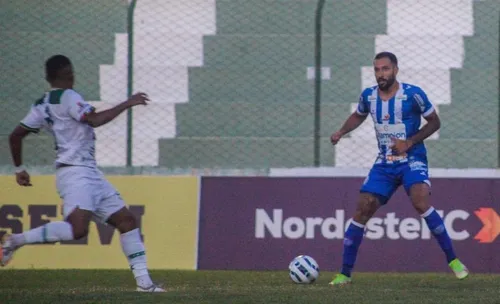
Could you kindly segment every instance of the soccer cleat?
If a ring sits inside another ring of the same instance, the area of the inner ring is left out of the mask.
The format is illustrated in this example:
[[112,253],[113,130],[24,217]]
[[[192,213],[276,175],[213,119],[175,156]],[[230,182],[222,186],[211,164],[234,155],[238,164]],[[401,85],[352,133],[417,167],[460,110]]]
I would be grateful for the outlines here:
[[15,245],[11,236],[9,235],[5,235],[3,239],[3,241],[0,245],[1,252],[0,255],[0,266],[5,266],[9,263],[13,256],[15,251],[20,247],[16,246]]
[[335,278],[328,284],[331,285],[343,285],[350,284],[352,281],[352,279],[343,274],[337,274]]
[[138,285],[136,290],[139,292],[165,292],[165,290],[157,285],[155,284],[154,284],[146,288],[144,288],[139,286]]
[[454,273],[455,275],[458,279],[462,279],[466,278],[469,274],[469,272],[466,266],[458,259],[453,259],[449,264],[449,266]]

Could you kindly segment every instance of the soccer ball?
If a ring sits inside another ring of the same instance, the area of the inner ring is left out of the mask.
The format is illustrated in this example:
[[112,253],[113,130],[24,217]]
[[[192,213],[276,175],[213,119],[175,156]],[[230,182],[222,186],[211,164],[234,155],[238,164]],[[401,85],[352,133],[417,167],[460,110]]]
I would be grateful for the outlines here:
[[316,261],[312,257],[305,255],[299,255],[290,262],[289,267],[289,274],[292,281],[298,284],[310,284],[316,281],[319,276],[319,267]]

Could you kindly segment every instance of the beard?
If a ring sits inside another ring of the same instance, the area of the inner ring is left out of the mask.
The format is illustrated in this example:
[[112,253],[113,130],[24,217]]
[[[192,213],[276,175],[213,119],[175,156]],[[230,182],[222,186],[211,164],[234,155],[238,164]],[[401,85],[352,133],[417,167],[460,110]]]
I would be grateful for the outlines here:
[[395,82],[395,78],[396,77],[392,76],[387,79],[379,78],[377,81],[379,89],[383,91],[387,91]]

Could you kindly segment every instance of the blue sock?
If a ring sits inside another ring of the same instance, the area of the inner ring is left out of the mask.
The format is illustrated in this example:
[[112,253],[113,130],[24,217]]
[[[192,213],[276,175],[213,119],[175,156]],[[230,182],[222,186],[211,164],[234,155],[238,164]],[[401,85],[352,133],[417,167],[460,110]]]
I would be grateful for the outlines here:
[[356,222],[352,221],[345,233],[344,240],[343,263],[341,273],[349,277],[351,276],[351,272],[354,266],[356,260],[358,249],[362,241],[364,233],[364,225],[360,224]]
[[443,221],[441,217],[433,207],[432,207],[422,215],[425,220],[430,230],[438,242],[441,248],[445,254],[448,263],[457,257],[454,252],[451,240],[448,234],[445,226]]

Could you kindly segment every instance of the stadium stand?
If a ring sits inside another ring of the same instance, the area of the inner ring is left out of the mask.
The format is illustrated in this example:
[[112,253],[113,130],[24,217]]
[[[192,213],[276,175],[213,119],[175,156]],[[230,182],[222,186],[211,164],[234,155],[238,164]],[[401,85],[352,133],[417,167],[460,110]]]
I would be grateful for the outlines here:
[[[316,1],[232,1],[217,1],[217,34],[204,39],[204,66],[189,69],[189,103],[176,105],[177,135],[174,139],[160,139],[160,165],[170,167],[249,168],[313,166],[313,153],[314,83],[307,76],[307,70],[314,66],[314,21]],[[327,1],[324,12],[323,65],[331,70],[331,81],[323,81],[322,132],[322,165],[333,165],[333,151],[328,138],[331,132],[349,113],[350,101],[357,100],[360,84],[360,66],[369,64],[373,56],[375,35],[385,32],[385,8],[385,1],[358,1],[351,3],[339,1]],[[368,22],[358,22],[361,18]]]
[[[134,90],[147,91],[155,102],[151,106],[134,110],[133,131],[133,166],[162,166],[170,168],[256,168],[313,166],[314,70],[314,15],[317,1],[225,0],[139,0],[134,17]],[[321,162],[322,166],[369,167],[377,150],[371,122],[366,123],[334,149],[329,144],[329,136],[353,109],[361,88],[374,83],[371,61],[375,52],[390,49],[400,57],[400,80],[421,85],[436,105],[443,121],[441,130],[427,142],[432,167],[497,167],[499,27],[499,0],[454,1],[455,5],[443,5],[435,1],[383,0],[338,1],[327,0],[324,7],[322,63],[326,73],[322,83]],[[55,0],[41,6],[38,1],[1,1],[0,36],[3,45],[2,68],[16,72],[16,78],[6,72],[0,75],[0,108],[2,112],[0,139],[6,144],[8,134],[46,86],[43,76],[43,60],[55,53],[67,54],[75,63],[78,90],[100,110],[125,99],[127,91],[127,1],[109,0],[99,2],[70,0],[60,7]],[[124,166],[126,159],[126,116],[122,116],[107,127],[97,129],[97,157],[100,166]],[[53,142],[43,134],[28,138],[25,158],[27,165],[51,165],[53,158]],[[7,144],[0,147],[1,165],[11,164]],[[408,11],[422,12],[412,16],[411,27],[408,23]]]
[[[422,86],[436,106],[442,118],[442,129],[427,141],[430,165],[434,167],[475,168],[497,167],[498,85],[498,26],[490,26],[498,23],[499,1],[453,1],[453,5],[444,5],[439,1],[388,1],[388,34],[376,37],[376,51],[391,50],[400,57],[400,80]],[[376,141],[372,134],[373,123],[369,121],[353,133],[352,137],[336,148],[336,165],[350,167],[370,167],[376,152]],[[373,73],[371,67],[363,67],[363,86],[374,85]],[[421,13],[412,15],[412,22],[408,22],[409,11]],[[351,151],[363,151],[362,155],[353,155]]]
[[[3,71],[0,75],[0,110],[2,114],[0,121],[0,139],[3,143],[0,147],[0,165],[12,164],[7,143],[7,136],[29,110],[30,105],[42,96],[43,90],[48,87],[44,79],[44,60],[57,53],[67,54],[73,61],[77,75],[77,88],[87,100],[100,100],[100,65],[112,63],[114,59],[114,50],[115,34],[126,31],[127,3],[119,0],[108,0],[100,2],[68,0],[62,6],[59,0],[41,1],[1,1],[0,20],[0,40],[2,44],[1,66]],[[27,165],[52,165],[54,158],[54,141],[42,132],[39,136],[29,136],[25,144],[24,160]]]

